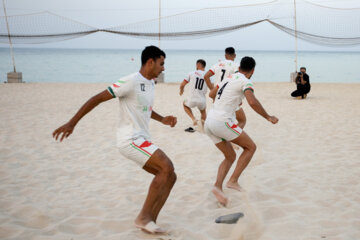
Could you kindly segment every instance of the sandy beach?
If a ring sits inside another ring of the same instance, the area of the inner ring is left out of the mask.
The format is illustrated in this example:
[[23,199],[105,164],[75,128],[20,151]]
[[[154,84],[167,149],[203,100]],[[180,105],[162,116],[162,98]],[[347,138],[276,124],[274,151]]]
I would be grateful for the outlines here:
[[[225,188],[225,193],[232,200],[228,208],[219,207],[211,191],[222,156],[209,138],[198,131],[190,133],[184,131],[191,123],[182,108],[182,98],[178,94],[179,84],[157,84],[154,110],[163,115],[174,115],[178,117],[178,124],[174,129],[151,120],[150,127],[153,141],[173,160],[178,179],[168,200],[160,214],[158,224],[170,230],[169,236],[146,234],[135,228],[133,222],[141,207],[152,177],[131,161],[121,156],[116,147],[116,128],[118,113],[118,100],[112,100],[100,105],[80,121],[73,134],[61,144],[52,138],[52,131],[70,119],[87,99],[106,88],[109,84],[71,83],[46,83],[0,84],[0,239],[35,240],[65,240],[91,239],[122,240],[145,239],[200,240],[224,239],[301,240],[360,240],[360,84],[312,83],[312,90],[306,100],[294,100],[289,96],[296,86],[290,83],[255,83],[255,94],[269,113],[281,119],[277,125],[272,125],[254,112],[245,101],[244,108],[247,118],[245,130],[257,145],[257,151],[249,165],[240,178],[240,183],[247,192],[239,192]],[[217,216],[241,211],[246,215],[236,224],[218,224],[214,222]],[[242,152],[238,149],[237,156]]]

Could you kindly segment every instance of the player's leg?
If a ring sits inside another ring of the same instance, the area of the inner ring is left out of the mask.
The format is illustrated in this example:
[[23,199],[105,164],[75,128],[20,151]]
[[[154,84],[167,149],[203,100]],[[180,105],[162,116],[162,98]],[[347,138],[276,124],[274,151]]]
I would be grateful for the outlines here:
[[206,109],[202,109],[204,110],[200,110],[201,116],[201,121],[204,126],[204,123],[206,119]]
[[185,111],[192,120],[193,121],[193,125],[197,125],[196,119],[193,114],[191,108],[189,107],[184,103],[183,102],[183,106]]
[[198,105],[198,108],[200,112],[201,116],[201,123],[199,127],[200,127],[202,133],[203,131],[204,133],[204,126],[206,118],[206,103],[204,100],[204,102]]
[[236,154],[230,142],[226,141],[222,141],[214,145],[222,152],[225,158],[221,163],[219,166],[216,181],[214,185],[214,187],[212,191],[213,193],[221,204],[226,205],[228,201],[228,200],[223,193],[223,187],[222,189],[223,182],[236,157]]
[[244,111],[242,107],[237,111],[236,112],[236,118],[238,122],[237,126],[238,125],[241,129],[244,129],[246,122],[246,116]]
[[250,161],[252,157],[256,150],[256,146],[255,144],[249,136],[243,131],[242,132],[242,133],[236,138],[231,141],[232,142],[238,145],[243,148],[243,151],[240,156],[238,160],[234,171],[229,180],[226,187],[233,188],[240,191],[241,189],[240,185],[238,184],[238,180],[241,174],[244,170]]
[[145,225],[149,222],[152,221],[156,222],[156,220],[160,211],[167,199],[174,184],[176,180],[176,176],[173,165],[169,158],[165,154],[161,149],[157,149],[152,155],[146,163],[143,168],[147,171],[155,175],[155,176],[150,185],[148,193],[142,209],[135,222],[136,225]]
[[[167,186],[165,186],[161,194],[160,193],[160,197],[156,203],[154,204],[153,211],[154,220],[156,223],[157,218],[159,213],[166,201],[170,193],[170,192],[176,181],[177,176],[176,175],[170,159],[168,158],[164,152],[159,149],[159,152],[156,152],[153,154],[161,156],[161,158],[167,158],[171,165],[172,166],[168,166],[173,169],[172,170],[170,169],[166,183]],[[150,164],[148,164],[144,166],[144,169],[149,167],[150,168],[151,167]]]

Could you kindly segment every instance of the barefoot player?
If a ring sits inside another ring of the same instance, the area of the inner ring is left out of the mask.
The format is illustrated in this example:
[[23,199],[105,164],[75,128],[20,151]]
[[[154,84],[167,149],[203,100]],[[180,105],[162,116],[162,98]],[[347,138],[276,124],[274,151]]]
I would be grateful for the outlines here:
[[183,81],[180,86],[180,96],[183,94],[185,86],[188,84],[189,86],[188,93],[187,97],[183,103],[184,110],[188,114],[192,121],[194,126],[197,125],[197,121],[192,112],[191,108],[197,107],[201,114],[201,125],[202,127],[206,118],[206,93],[208,88],[211,90],[213,87],[210,80],[205,81],[204,78],[206,63],[204,60],[200,59],[196,63],[196,71],[190,73]]
[[[236,57],[235,49],[233,47],[229,47],[225,49],[225,60],[223,60],[214,65],[205,75],[204,78],[206,81],[210,81],[210,77],[215,77],[214,86],[216,86],[222,82],[224,78],[225,78],[234,73],[238,71],[238,64],[234,62],[234,61]],[[235,112],[237,121],[238,121],[238,126],[243,129],[245,127],[246,121],[246,116],[241,106],[239,106]]]
[[267,120],[274,124],[278,122],[277,118],[268,114],[256,98],[253,92],[253,85],[250,79],[254,72],[256,61],[250,57],[244,57],[241,61],[240,67],[238,72],[225,79],[210,92],[210,97],[215,98],[214,106],[209,112],[205,124],[205,133],[212,139],[216,146],[223,154],[225,158],[219,166],[218,171],[217,178],[212,191],[215,196],[220,203],[226,206],[228,202],[228,198],[224,195],[222,186],[224,180],[236,157],[236,154],[231,144],[232,142],[244,149],[238,160],[235,169],[228,182],[227,187],[241,191],[238,179],[250,161],[256,149],[256,145],[252,140],[239,126],[235,124],[235,120],[234,113],[245,97],[247,102],[256,112]]
[[146,171],[154,175],[149,191],[142,208],[135,221],[135,226],[149,233],[163,233],[165,230],[158,226],[156,222],[160,211],[165,203],[176,180],[176,176],[173,165],[171,161],[164,152],[151,142],[148,126],[150,118],[169,126],[174,127],[177,121],[176,117],[170,116],[164,117],[153,111],[154,91],[154,80],[164,69],[165,52],[154,46],[148,46],[143,51],[141,57],[142,64],[140,71],[124,77],[113,84],[103,91],[89,99],[68,122],[54,131],[52,136],[57,140],[59,137],[61,141],[71,135],[79,120],[99,104],[114,98],[118,98],[120,111],[119,118],[119,126],[117,130],[117,145],[122,155],[138,164]]

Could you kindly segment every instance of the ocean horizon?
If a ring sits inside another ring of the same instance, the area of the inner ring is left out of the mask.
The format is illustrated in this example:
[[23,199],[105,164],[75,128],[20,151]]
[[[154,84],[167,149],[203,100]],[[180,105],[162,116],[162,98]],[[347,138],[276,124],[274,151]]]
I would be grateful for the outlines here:
[[[141,63],[140,58],[142,49],[97,49],[75,48],[24,48],[16,47],[14,51],[16,71],[23,73],[23,81],[28,82],[82,82],[87,83],[104,82],[111,83],[122,77],[139,70]],[[356,70],[360,62],[360,52],[340,51],[298,51],[298,68],[305,66],[312,82],[360,83],[360,77]],[[257,64],[252,80],[256,82],[290,82],[290,73],[295,71],[295,51],[253,50],[236,50],[237,56],[235,60],[238,64],[243,56],[251,56],[255,59]],[[195,69],[196,59],[203,59],[207,62],[206,71],[224,57],[224,50],[165,49],[166,54],[165,67],[165,82],[181,82],[187,74]],[[6,81],[7,72],[13,72],[13,65],[9,48],[0,47],[0,82]]]

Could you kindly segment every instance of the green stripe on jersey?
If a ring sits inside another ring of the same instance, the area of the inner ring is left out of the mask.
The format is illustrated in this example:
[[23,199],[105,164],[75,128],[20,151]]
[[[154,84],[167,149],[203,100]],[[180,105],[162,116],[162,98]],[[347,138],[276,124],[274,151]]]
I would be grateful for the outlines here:
[[116,97],[111,87],[108,87],[108,91],[111,93],[114,98]]
[[121,83],[125,83],[125,81],[119,80],[116,82]]
[[244,91],[244,92],[248,90],[252,91],[253,92],[255,91],[251,88],[246,88]]

